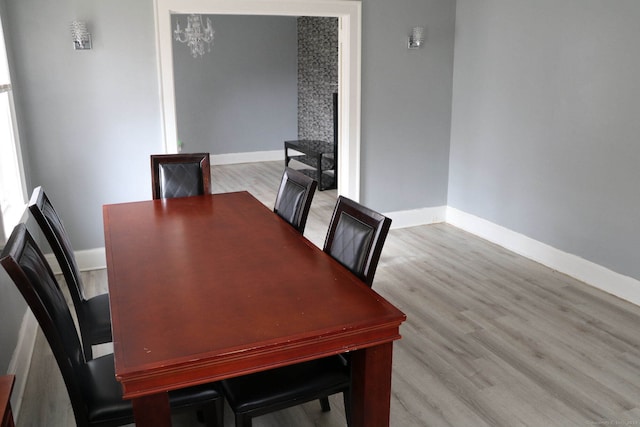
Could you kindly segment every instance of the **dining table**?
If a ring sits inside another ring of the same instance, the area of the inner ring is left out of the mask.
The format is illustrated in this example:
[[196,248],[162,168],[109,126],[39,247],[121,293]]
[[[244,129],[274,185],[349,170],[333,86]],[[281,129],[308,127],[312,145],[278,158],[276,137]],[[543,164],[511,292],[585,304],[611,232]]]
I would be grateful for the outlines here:
[[389,426],[393,342],[401,338],[400,327],[407,316],[365,284],[340,263],[316,246],[247,191],[236,192],[103,205],[103,214],[116,379],[122,384],[123,398],[132,400],[136,425],[159,427],[171,425],[168,391],[216,381],[342,353],[349,353],[352,366],[352,427]]

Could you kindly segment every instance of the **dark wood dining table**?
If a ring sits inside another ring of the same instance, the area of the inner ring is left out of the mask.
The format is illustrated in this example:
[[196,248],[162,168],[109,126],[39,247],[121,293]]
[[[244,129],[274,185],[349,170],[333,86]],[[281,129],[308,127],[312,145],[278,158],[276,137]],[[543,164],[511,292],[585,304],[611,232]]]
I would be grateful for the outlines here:
[[116,378],[122,385],[124,399],[132,399],[137,426],[171,426],[168,391],[340,353],[351,352],[353,427],[389,426],[393,340],[400,339],[399,328],[405,317],[403,313],[362,282],[247,192],[221,194],[105,205],[103,211]]

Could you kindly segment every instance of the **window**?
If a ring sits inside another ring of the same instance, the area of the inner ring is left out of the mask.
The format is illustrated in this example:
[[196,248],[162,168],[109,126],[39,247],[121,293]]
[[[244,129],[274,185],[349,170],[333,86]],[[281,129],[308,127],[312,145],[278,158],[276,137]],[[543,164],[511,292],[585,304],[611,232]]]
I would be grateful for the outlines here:
[[3,31],[0,21],[0,245],[3,245],[14,227],[19,221],[24,211],[26,190],[19,143],[14,110],[12,89],[7,58]]

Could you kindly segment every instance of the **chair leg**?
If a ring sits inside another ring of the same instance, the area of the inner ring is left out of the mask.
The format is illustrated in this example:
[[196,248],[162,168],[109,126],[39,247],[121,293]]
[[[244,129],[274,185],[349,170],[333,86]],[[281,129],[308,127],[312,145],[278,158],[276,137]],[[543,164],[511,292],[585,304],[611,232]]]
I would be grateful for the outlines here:
[[85,360],[88,361],[93,359],[92,351],[92,347],[91,343],[86,341],[83,338],[82,344],[83,342],[83,351],[85,356]]
[[235,427],[252,427],[252,417],[246,414],[236,414],[235,419]]
[[215,412],[216,410],[215,418],[216,426],[219,427],[224,427],[224,407],[225,399],[222,397],[215,402]]
[[204,424],[208,427],[224,427],[224,399],[220,398],[212,404],[207,405],[202,409],[197,411],[197,417],[199,422]]
[[326,396],[319,399],[321,406],[322,412],[329,412],[331,409],[329,401],[328,396]]
[[343,393],[345,415],[348,427],[351,427],[351,395],[350,390],[344,390]]

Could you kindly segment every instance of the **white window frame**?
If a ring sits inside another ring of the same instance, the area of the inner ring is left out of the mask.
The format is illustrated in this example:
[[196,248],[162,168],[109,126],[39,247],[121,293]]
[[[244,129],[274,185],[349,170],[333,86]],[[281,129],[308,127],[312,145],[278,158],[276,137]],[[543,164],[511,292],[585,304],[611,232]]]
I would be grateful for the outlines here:
[[[16,174],[8,184],[20,186],[14,198],[6,199],[0,195],[0,247],[2,247],[8,238],[11,230],[22,218],[26,204],[26,196],[27,192],[22,153],[17,122],[11,81],[0,82],[0,94],[7,94],[7,105],[9,117],[7,118],[10,124],[10,143],[5,152],[0,148],[0,154],[6,160],[5,156],[9,155],[14,163],[12,166],[15,170]],[[3,28],[0,20],[0,55],[7,57]],[[0,120],[6,120],[3,116]],[[4,59],[0,57],[0,62]],[[5,135],[0,135],[1,139]],[[10,80],[9,72],[7,72],[9,78]]]

